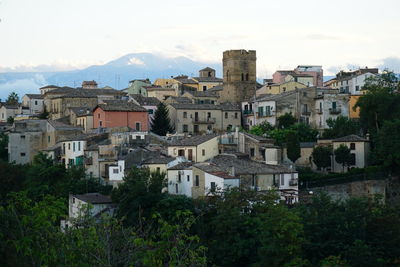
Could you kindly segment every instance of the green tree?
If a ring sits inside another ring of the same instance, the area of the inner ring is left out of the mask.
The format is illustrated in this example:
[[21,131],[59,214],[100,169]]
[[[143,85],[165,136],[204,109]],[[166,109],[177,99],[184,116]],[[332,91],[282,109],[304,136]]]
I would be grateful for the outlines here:
[[260,136],[266,136],[268,133],[269,132],[273,130],[274,128],[271,124],[266,121],[265,121],[260,124],[256,125],[251,128],[249,132],[252,134],[254,134]]
[[318,168],[323,170],[326,168],[331,166],[331,162],[332,148],[327,146],[318,146],[313,149],[312,156],[313,161],[316,165]]
[[360,108],[360,122],[365,132],[369,131],[374,136],[382,126],[384,121],[396,119],[400,117],[400,95],[396,91],[399,87],[399,80],[393,72],[384,71],[382,74],[369,78],[364,88],[368,91],[359,98],[353,110]]
[[11,92],[6,100],[6,103],[12,105],[17,105],[19,100],[19,97],[17,93],[13,92]]
[[14,123],[14,118],[11,116],[7,118],[7,123],[10,125]]
[[136,225],[140,222],[141,218],[150,219],[155,210],[156,205],[165,197],[165,193],[162,193],[162,189],[166,186],[165,173],[156,172],[152,172],[152,174],[148,168],[133,168],[125,178],[124,176],[124,182],[117,189],[112,192],[112,197],[114,202],[118,203],[119,208],[117,214],[119,218],[124,218],[126,225]]
[[338,148],[334,150],[335,160],[337,163],[342,164],[343,171],[344,173],[344,167],[349,165],[351,162],[351,150],[346,145],[342,144],[338,147]]
[[294,163],[301,156],[301,152],[299,139],[297,133],[293,131],[288,132],[288,133],[286,137],[286,141],[287,155],[290,160]]
[[353,134],[360,134],[361,128],[358,121],[353,119],[350,119],[346,117],[342,116],[339,116],[335,119],[330,118],[326,121],[329,128],[324,130],[323,134],[323,138],[331,139],[345,136]]
[[376,143],[373,155],[375,162],[379,164],[383,164],[388,167],[395,172],[399,172],[400,170],[400,119],[390,121],[384,121],[383,126],[376,139]]
[[293,125],[297,122],[297,119],[290,113],[285,113],[285,114],[279,117],[278,118],[278,125],[279,129],[284,129],[288,128]]
[[171,124],[171,122],[169,116],[169,112],[166,106],[163,102],[160,102],[157,107],[154,117],[151,124],[152,126],[152,131],[157,134],[161,136],[165,136],[168,133],[172,133],[174,130]]

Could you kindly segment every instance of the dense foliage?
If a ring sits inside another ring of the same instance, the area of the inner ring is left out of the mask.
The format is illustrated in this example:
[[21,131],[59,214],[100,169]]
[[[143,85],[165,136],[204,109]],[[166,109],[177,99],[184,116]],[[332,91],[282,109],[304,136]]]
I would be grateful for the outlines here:
[[331,166],[331,159],[332,151],[332,147],[328,146],[318,146],[313,149],[312,156],[314,164],[320,169],[324,169]]
[[290,208],[277,202],[277,196],[273,191],[262,194],[255,191],[236,189],[210,198],[194,200],[183,196],[175,196],[163,193],[161,189],[165,186],[162,173],[152,173],[147,169],[134,169],[125,179],[125,183],[113,191],[112,195],[118,207],[117,217],[113,218],[105,216],[99,218],[79,217],[80,227],[69,227],[64,234],[60,229],[59,223],[68,213],[67,201],[68,193],[79,193],[99,191],[108,194],[110,189],[83,177],[80,169],[65,170],[62,166],[56,165],[40,154],[31,165],[22,166],[1,162],[0,178],[2,182],[0,216],[0,266],[7,266],[297,266],[394,266],[400,263],[400,214],[398,210],[385,204],[379,200],[355,199],[339,202],[333,200],[324,195],[317,195],[307,203],[298,205]]

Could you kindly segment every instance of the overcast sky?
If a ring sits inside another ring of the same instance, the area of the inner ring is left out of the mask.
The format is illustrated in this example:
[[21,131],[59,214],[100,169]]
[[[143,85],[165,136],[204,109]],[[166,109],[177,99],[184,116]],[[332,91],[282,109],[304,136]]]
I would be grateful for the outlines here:
[[342,68],[361,66],[379,66],[384,64],[400,72],[400,0],[382,0],[378,1],[362,0],[287,0],[283,1],[255,0],[240,1],[236,0],[143,0],[0,0],[0,64],[1,68],[44,64],[66,69],[104,63],[123,55],[136,52],[150,52],[170,56],[182,55],[197,60],[208,62],[221,62],[222,52],[229,49],[257,49],[258,76],[270,76],[276,69],[293,68],[300,64],[323,65],[326,74],[331,74]]

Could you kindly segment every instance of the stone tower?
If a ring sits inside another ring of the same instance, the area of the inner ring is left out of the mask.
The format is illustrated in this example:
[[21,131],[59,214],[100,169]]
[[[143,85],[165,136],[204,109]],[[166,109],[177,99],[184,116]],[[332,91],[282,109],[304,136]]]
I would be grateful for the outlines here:
[[221,102],[230,102],[239,103],[248,100],[255,95],[256,89],[256,50],[228,50],[223,53],[223,89],[220,93]]

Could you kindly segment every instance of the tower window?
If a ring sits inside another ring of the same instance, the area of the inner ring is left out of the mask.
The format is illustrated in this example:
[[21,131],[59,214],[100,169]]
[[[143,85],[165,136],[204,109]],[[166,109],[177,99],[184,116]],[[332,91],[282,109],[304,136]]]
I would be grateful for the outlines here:
[[241,80],[244,81],[244,73],[242,73],[241,76]]
[[247,72],[246,77],[246,81],[249,81],[249,74]]

